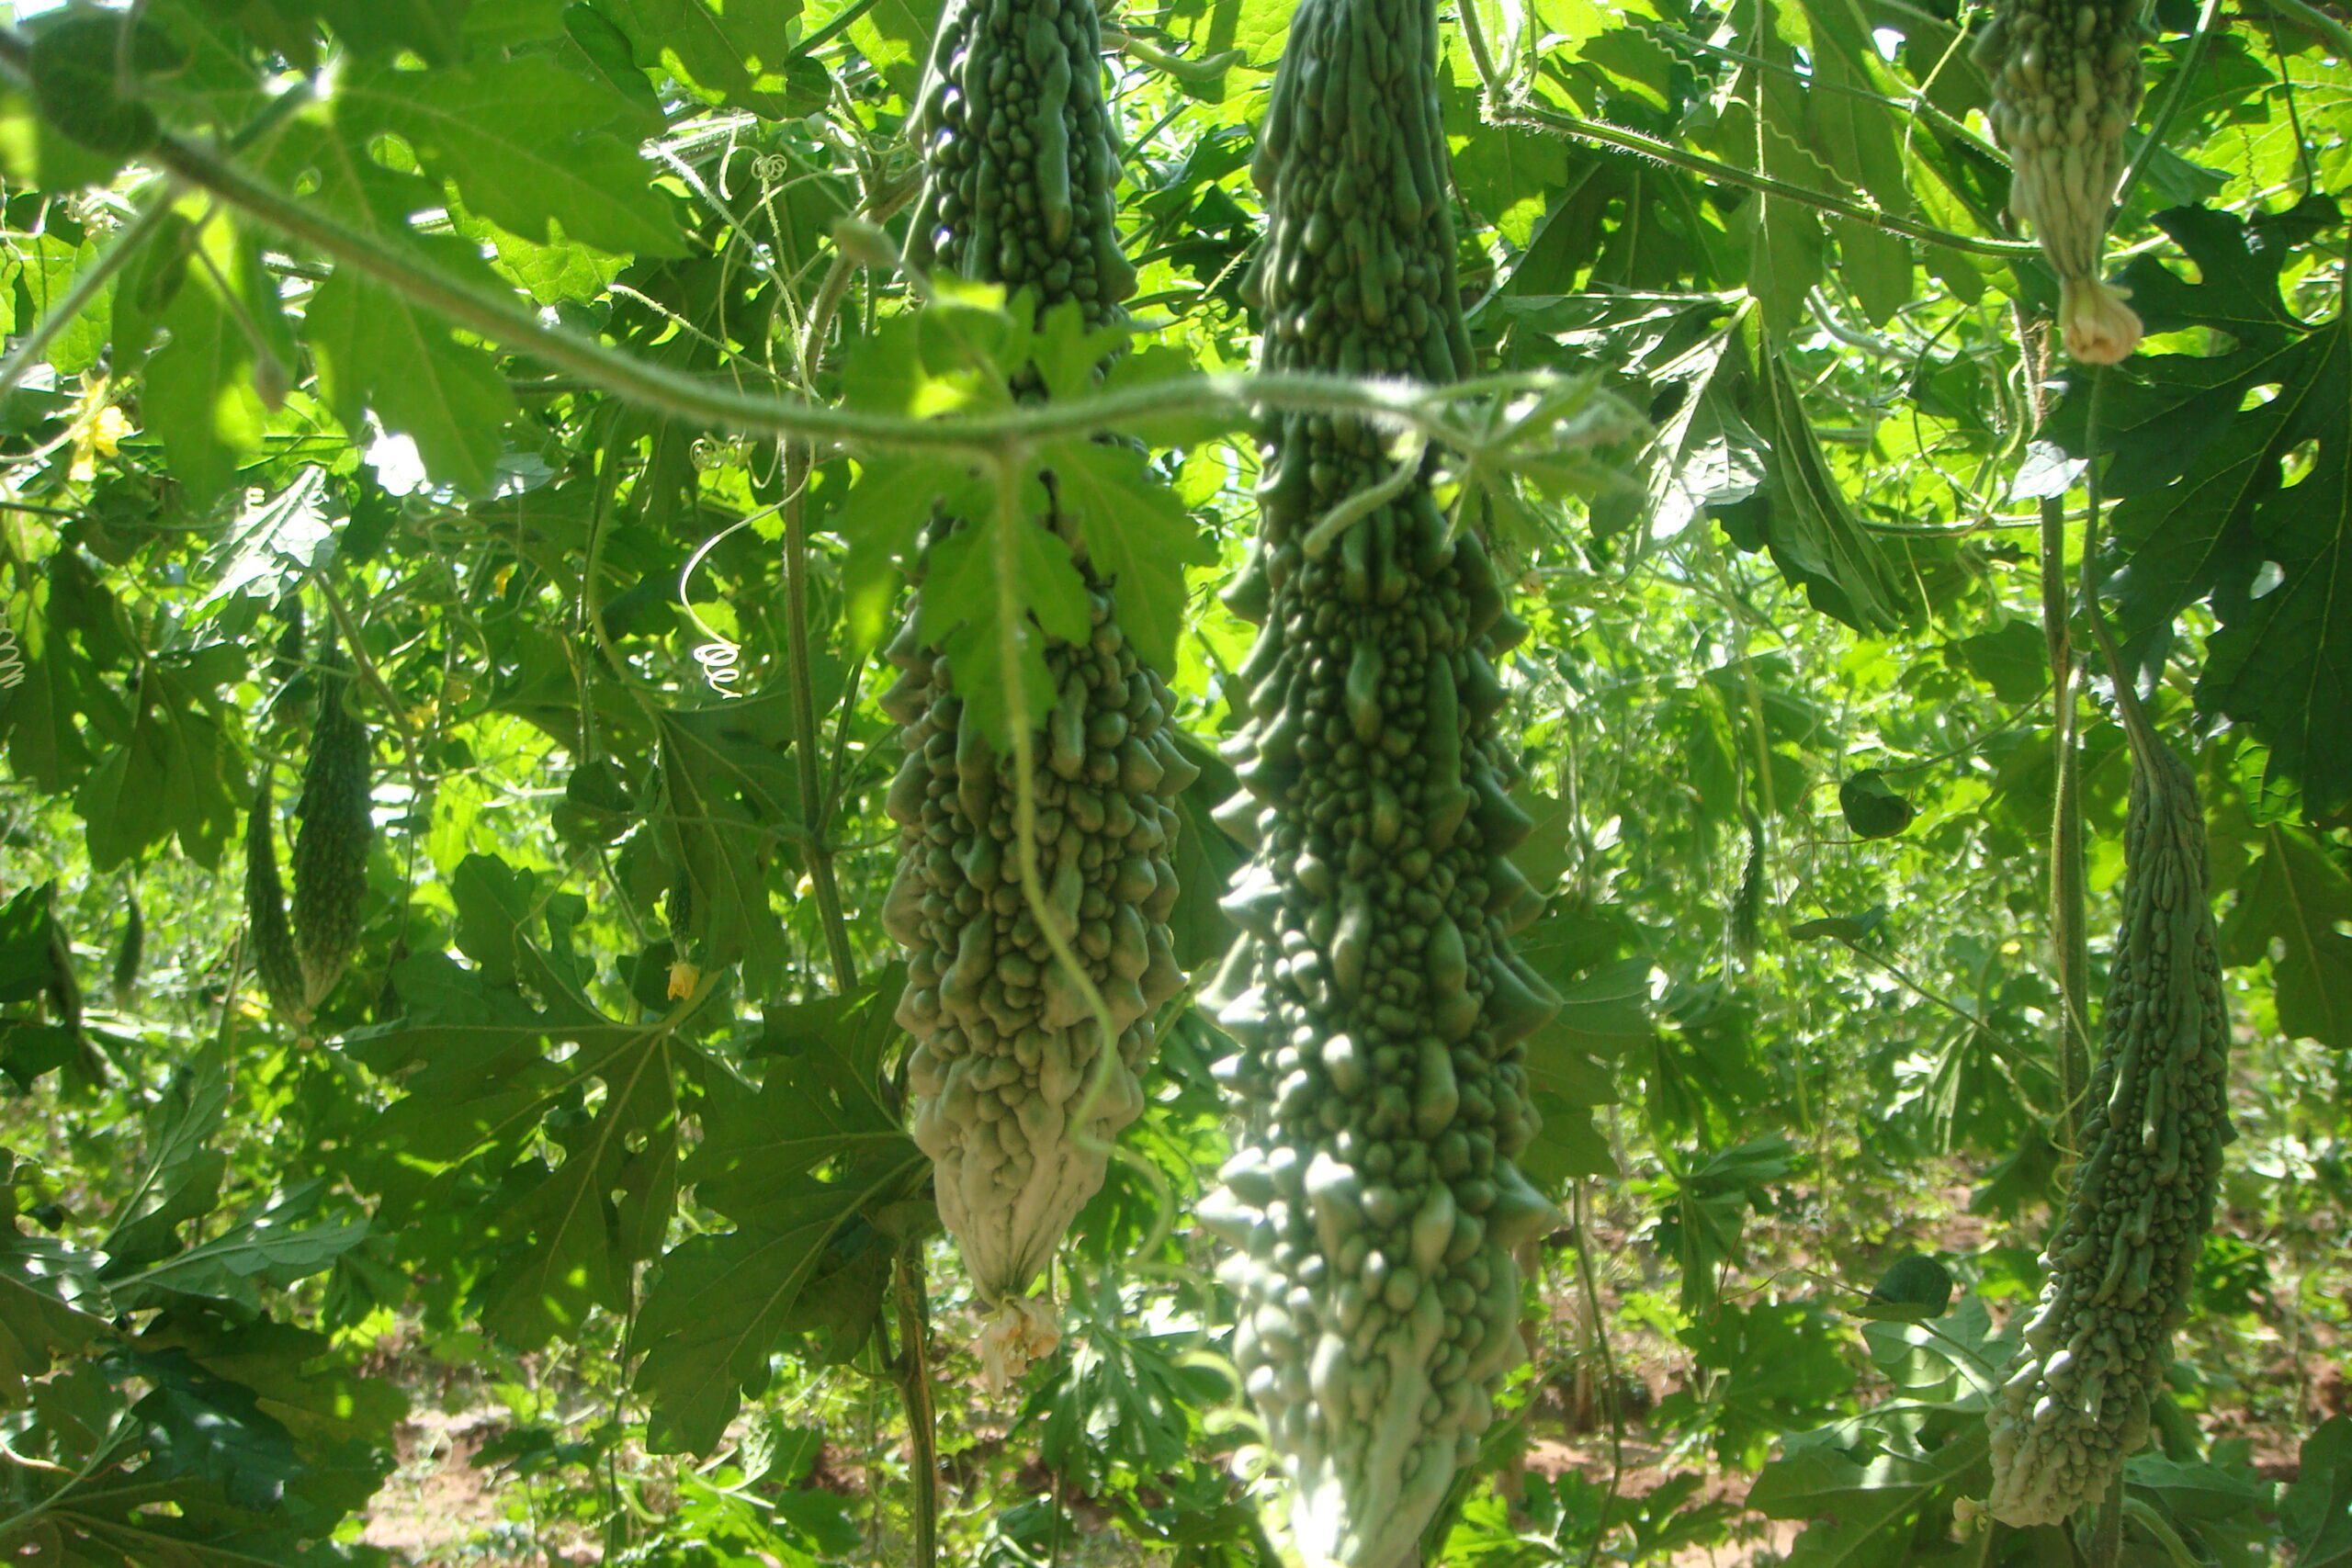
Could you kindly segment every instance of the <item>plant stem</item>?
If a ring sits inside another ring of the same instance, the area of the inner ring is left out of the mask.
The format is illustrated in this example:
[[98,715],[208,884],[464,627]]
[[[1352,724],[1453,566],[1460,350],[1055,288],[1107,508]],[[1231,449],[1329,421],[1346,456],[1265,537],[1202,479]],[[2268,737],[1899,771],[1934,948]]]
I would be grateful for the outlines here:
[[[540,360],[632,405],[734,433],[786,437],[867,451],[954,452],[982,458],[1035,442],[1133,429],[1160,418],[1218,419],[1229,429],[1272,412],[1314,412],[1357,417],[1383,428],[1415,430],[1453,449],[1474,454],[1496,447],[1445,412],[1455,402],[1519,391],[1557,390],[1574,381],[1544,372],[1479,378],[1438,389],[1406,381],[1313,373],[1210,373],[1153,381],[1080,398],[1025,404],[995,412],[931,418],[834,408],[801,397],[759,396],[677,373],[542,321],[510,300],[483,293],[396,245],[386,245],[248,175],[207,147],[167,134],[147,154],[159,165],[266,226],[317,250],[470,332]],[[21,74],[28,48],[20,35],[0,28],[0,63]]]
[[[787,637],[792,665],[790,682],[794,712],[796,763],[800,785],[805,847],[812,892],[817,901],[837,993],[846,996],[856,983],[855,960],[849,940],[827,828],[830,802],[822,797],[807,604],[808,536],[804,506],[797,495],[786,512],[786,565]],[[786,462],[785,481],[788,491],[805,486],[808,464],[805,446],[795,443]]]
[[[2075,1146],[2075,1119],[2087,1083],[2089,1028],[2087,1008],[2089,983],[2077,694],[2080,666],[2072,645],[2069,587],[2064,560],[2064,500],[2063,495],[2045,497],[2040,502],[2041,605],[2052,683],[2053,806],[2050,841],[2049,903],[2054,969],[2062,1001],[2056,1058],[2061,1101],[2055,1122],[2060,1148],[2071,1154]],[[2038,435],[2046,417],[2045,375],[2048,333],[2036,331],[2021,308],[2013,310],[2026,393],[2025,412],[2030,435]]]
[[2119,1568],[2121,1559],[2124,1481],[2120,1470],[2110,1483],[2098,1508],[2087,1559],[2091,1568]]
[[2050,902],[2052,946],[2062,1006],[2057,1057],[2061,1103],[2056,1122],[2062,1149],[2074,1150],[2075,1114],[2087,1084],[2089,961],[2087,948],[2084,828],[2081,808],[2081,752],[2077,730],[2079,663],[2072,649],[2067,611],[2068,593],[2064,558],[2064,509],[2063,497],[2050,497],[2041,502],[2041,599],[2046,644],[2054,680],[2052,737],[2055,779],[2050,852]]
[[1601,1361],[1604,1382],[1604,1404],[1610,1417],[1611,1474],[1595,1520],[1595,1532],[1583,1561],[1583,1568],[1595,1568],[1608,1529],[1609,1516],[1623,1483],[1624,1423],[1618,1376],[1590,1257],[1588,1234],[1590,1221],[1590,1210],[1584,1182],[1580,1178],[1574,1185],[1572,1220],[1578,1280],[1593,1338]]
[[[804,442],[786,442],[784,473],[787,632],[802,814],[811,887],[818,903],[838,993],[846,995],[856,983],[855,962],[842,904],[829,826],[840,783],[842,750],[857,698],[855,671],[842,695],[831,779],[820,776],[808,612],[807,487],[815,456]],[[803,386],[808,385],[855,269],[845,255],[836,254],[827,270],[802,331],[796,373]],[[881,222],[910,198],[914,186],[902,183],[870,189],[865,204],[866,218]]]
[[927,1348],[927,1306],[920,1244],[909,1243],[899,1251],[895,1261],[897,1305],[900,1324],[899,1383],[910,1433],[910,1473],[914,1495],[915,1543],[911,1568],[933,1568],[937,1553],[938,1485],[936,1440]]

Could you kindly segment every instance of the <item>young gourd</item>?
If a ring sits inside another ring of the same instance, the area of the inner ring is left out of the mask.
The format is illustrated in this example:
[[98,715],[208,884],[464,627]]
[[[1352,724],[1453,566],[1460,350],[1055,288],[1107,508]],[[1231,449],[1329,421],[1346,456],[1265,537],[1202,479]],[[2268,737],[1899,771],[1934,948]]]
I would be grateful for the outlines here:
[[[1047,514],[1036,525],[1061,532],[1087,573],[1093,632],[1084,643],[1049,642],[1045,657],[1057,697],[1035,739],[1038,868],[1047,901],[1086,972],[1084,987],[1057,959],[1024,890],[1014,821],[1019,779],[967,717],[945,658],[919,639],[914,608],[887,655],[902,673],[882,705],[903,727],[905,761],[888,797],[904,852],[883,919],[909,955],[909,979],[896,1016],[915,1040],[909,1073],[914,1139],[934,1163],[938,1207],[981,1297],[1000,1309],[981,1344],[989,1373],[1001,1382],[1055,1341],[1051,1315],[1026,1295],[1079,1210],[1103,1182],[1110,1141],[1140,1112],[1156,1009],[1183,985],[1166,922],[1176,896],[1173,799],[1199,773],[1177,750],[1161,677],[1139,662],[1118,626],[1113,583],[1095,576],[1066,520]],[[951,0],[940,24],[914,123],[926,173],[907,249],[910,265],[1027,291],[1042,308],[1075,303],[1089,327],[1114,321],[1134,280],[1112,225],[1118,156],[1102,92],[1098,21],[1091,0]],[[1108,1010],[1112,1051],[1085,993],[1091,987]]]
[[1993,1475],[1989,1509],[2014,1527],[2055,1523],[2098,1500],[2146,1438],[2176,1328],[2186,1316],[2195,1262],[2212,1213],[2229,1125],[2225,1098],[2228,1026],[2209,897],[2203,820],[2190,771],[2155,737],[2133,702],[2124,708],[2134,763],[2125,837],[2124,911],[2105,999],[2102,1055],[2091,1075],[2071,1194],[2041,1258],[2049,1275],[2013,1364],[1989,1411]]
[[[1290,1492],[1293,1536],[1316,1568],[1400,1568],[1490,1423],[1498,1380],[1521,1356],[1516,1247],[1549,1224],[1551,1211],[1513,1163],[1538,1124],[1527,1095],[1521,1044],[1560,1004],[1508,943],[1543,903],[1505,856],[1531,829],[1506,794],[1496,658],[1523,636],[1477,536],[1451,534],[1420,457],[1403,482],[1379,430],[1351,418],[1300,414],[1273,418],[1262,446],[1260,539],[1226,602],[1262,630],[1234,683],[1248,720],[1229,744],[1243,788],[1217,815],[1255,852],[1224,903],[1244,932],[1208,995],[1237,1050],[1216,1066],[1243,1120],[1243,1134],[1200,1219],[1234,1249],[1219,1271],[1238,1300],[1233,1356]],[[1261,134],[1254,173],[1267,208],[1267,243],[1247,287],[1263,319],[1265,368],[1454,379],[1473,364],[1457,290],[1432,0],[1303,0],[1295,16]]]
[[357,947],[365,916],[366,863],[373,830],[370,799],[373,748],[366,725],[350,705],[350,672],[339,656],[330,651],[319,675],[316,718],[296,807],[300,821],[293,838],[291,920],[277,854],[274,791],[265,764],[247,820],[245,891],[250,961],[276,1011],[289,1023],[305,1026],[339,981]]
[[2123,162],[2123,139],[2141,97],[2144,0],[1997,0],[1994,19],[1973,46],[1973,58],[1990,76],[1994,138],[2012,161],[2010,210],[2032,227],[2061,285],[2059,321],[2064,346],[2072,357],[2089,364],[2116,364],[2134,352],[2143,326],[2120,292],[2101,278],[2105,237]]
[[295,809],[300,819],[292,845],[292,935],[307,1008],[315,1009],[334,990],[356,951],[365,917],[366,863],[372,835],[372,742],[365,724],[352,707],[351,675],[341,655],[331,652],[320,677],[317,718]]
[[244,894],[248,918],[247,939],[250,964],[274,1010],[286,1021],[300,1026],[311,1018],[301,967],[288,919],[275,840],[274,792],[265,762],[246,824]]

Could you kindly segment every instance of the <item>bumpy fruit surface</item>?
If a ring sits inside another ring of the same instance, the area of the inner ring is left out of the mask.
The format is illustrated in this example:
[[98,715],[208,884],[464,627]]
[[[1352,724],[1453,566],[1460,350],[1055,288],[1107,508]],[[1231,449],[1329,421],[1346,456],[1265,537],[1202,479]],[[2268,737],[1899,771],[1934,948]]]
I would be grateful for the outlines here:
[[2136,745],[2126,839],[2124,912],[2105,1000],[2103,1053],[2092,1074],[2079,1139],[2086,1154],[2075,1170],[2070,1199],[2041,1258],[2049,1276],[2017,1358],[1989,1412],[1994,1483],[1988,1505],[1997,1518],[2018,1527],[2057,1522],[2098,1500],[2150,1432],[2150,1404],[2170,1359],[2172,1334],[2186,1315],[2195,1261],[2211,1221],[2229,1126],[2225,1097],[2228,1026],[2206,884],[2205,829],[2190,773],[2176,756],[2154,739]]
[[[1293,1534],[1312,1564],[1398,1568],[1491,1421],[1496,1386],[1521,1355],[1515,1247],[1541,1233],[1552,1213],[1513,1163],[1538,1124],[1527,1097],[1521,1043],[1559,1005],[1508,943],[1543,903],[1505,857],[1531,827],[1509,799],[1497,720],[1506,699],[1492,660],[1523,637],[1477,537],[1451,535],[1422,466],[1400,490],[1381,434],[1353,419],[1287,414],[1273,420],[1262,449],[1261,538],[1226,602],[1262,630],[1236,682],[1248,720],[1228,744],[1243,789],[1217,816],[1255,852],[1224,904],[1245,932],[1208,995],[1238,1051],[1216,1066],[1245,1122],[1238,1147],[1200,1218],[1236,1249],[1220,1270],[1238,1300],[1234,1357],[1291,1489]],[[1453,378],[1472,363],[1458,298],[1430,0],[1305,0],[1295,14],[1261,134],[1255,173],[1268,209],[1268,243],[1248,287],[1264,319],[1265,367]]]
[[244,890],[248,919],[248,943],[253,968],[275,1010],[287,1020],[299,1024],[311,1018],[301,968],[286,910],[283,886],[277,856],[272,791],[266,764],[247,821]]
[[924,181],[909,234],[910,265],[1035,292],[1042,306],[1078,302],[1090,327],[1114,317],[1136,282],[1113,226],[1119,153],[1102,91],[1098,15],[1091,0],[950,0],[940,21],[912,126],[923,161]]
[[[967,719],[946,658],[917,638],[914,609],[888,655],[902,673],[883,705],[904,728],[905,760],[888,805],[902,829],[900,863],[884,916],[887,929],[909,952],[909,980],[896,1016],[916,1041],[909,1069],[913,1138],[934,1163],[938,1207],[981,1297],[1001,1309],[985,1348],[989,1366],[1009,1376],[1052,1338],[1049,1316],[1021,1303],[1079,1210],[1102,1185],[1111,1140],[1140,1112],[1157,1008],[1183,986],[1166,922],[1175,899],[1173,799],[1199,773],[1177,750],[1165,685],[1136,660],[1118,625],[1113,584],[1094,576],[1065,520],[1049,514],[1036,523],[1064,535],[1087,576],[1092,633],[1082,644],[1048,640],[1045,658],[1057,695],[1033,744],[1039,892],[1090,985],[1057,960],[1024,886],[1015,826],[1020,778]],[[1134,281],[1111,224],[1118,158],[1102,94],[1098,22],[1091,0],[954,0],[943,17],[915,121],[926,174],[908,250],[912,264],[1031,292],[1044,308],[1077,303],[1088,326],[1115,321]],[[1086,997],[1090,986],[1108,1011],[1109,1034]]]
[[1994,20],[1973,45],[1973,56],[1992,80],[1991,120],[1996,141],[2013,161],[2010,210],[2032,227],[2061,284],[2060,326],[2066,352],[2083,363],[2114,364],[2131,355],[2143,334],[2139,318],[2100,275],[2109,211],[2123,167],[2123,140],[2141,96],[2143,0],[1998,0]]
[[350,676],[333,663],[321,676],[317,719],[296,808],[300,819],[292,850],[292,929],[306,1004],[314,1009],[334,989],[356,950],[364,920],[367,858],[373,829],[371,805],[371,742],[364,723],[351,707]]

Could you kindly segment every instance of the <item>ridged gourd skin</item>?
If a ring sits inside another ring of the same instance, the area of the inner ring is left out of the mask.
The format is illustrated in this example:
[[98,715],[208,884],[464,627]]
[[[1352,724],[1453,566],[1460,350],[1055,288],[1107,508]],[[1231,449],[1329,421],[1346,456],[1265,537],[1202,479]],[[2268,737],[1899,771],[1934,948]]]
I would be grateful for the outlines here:
[[1114,228],[1119,152],[1102,91],[1098,14],[1087,0],[950,0],[940,20],[912,125],[923,163],[924,179],[910,230],[909,265],[1036,293],[1041,306],[1077,302],[1089,327],[1114,319],[1136,282]]
[[2049,1275],[2018,1354],[1989,1411],[1994,1482],[1987,1506],[1997,1518],[2017,1527],[2055,1523],[2098,1502],[2150,1431],[2151,1404],[2170,1359],[2172,1335],[2187,1314],[2195,1262],[2211,1218],[2229,1127],[2225,1093],[2228,1024],[2208,894],[2204,823],[2188,768],[2154,739],[2137,745],[2125,840],[2124,911],[2105,999],[2102,1053],[2090,1079],[2071,1196],[2041,1258]]
[[277,1013],[295,1023],[306,1022],[311,1016],[301,968],[286,910],[283,885],[276,852],[272,790],[266,765],[248,818],[245,846],[246,860],[244,891],[248,919],[248,945],[254,971]]
[[338,658],[331,657],[320,678],[317,718],[296,807],[300,819],[291,855],[293,941],[303,981],[305,1005],[314,1010],[336,986],[358,946],[365,916],[367,859],[372,837],[372,743],[364,723],[351,706],[350,675]]
[[[1018,783],[1012,757],[997,755],[966,716],[944,657],[918,639],[914,606],[887,656],[901,673],[882,705],[903,728],[904,761],[888,796],[902,851],[883,923],[909,954],[909,978],[896,1015],[915,1041],[908,1069],[912,1137],[933,1162],[937,1205],[978,1292],[1036,1349],[1050,1342],[1050,1325],[1014,1310],[1106,1173],[1110,1142],[1141,1112],[1157,1009],[1184,986],[1167,924],[1176,896],[1174,799],[1199,773],[1177,749],[1167,687],[1137,659],[1118,626],[1114,588],[1088,570],[1079,539],[1058,516],[1047,516],[1086,570],[1092,632],[1084,643],[1048,642],[1045,654],[1057,700],[1036,721],[1034,775],[1039,872],[1048,903],[1107,1010],[1115,1048],[1104,1060],[1102,1023],[1053,953],[1025,895],[1015,830]],[[1088,326],[1114,321],[1134,281],[1112,225],[1117,156],[1102,90],[1098,20],[1091,0],[953,0],[943,17],[915,121],[926,175],[908,252],[912,264],[1034,293],[1044,308],[1076,302]],[[990,1365],[1017,1371],[1017,1352]]]
[[2143,333],[2140,319],[2100,275],[2110,209],[2123,167],[2123,141],[2141,97],[2144,0],[1997,0],[1994,20],[1973,44],[1973,56],[1990,76],[1993,136],[2013,163],[2009,210],[2032,228],[2061,284],[2060,327],[2066,353],[2086,364],[2116,364],[2132,354]]
[[[1260,537],[1226,602],[1262,629],[1234,685],[1247,720],[1227,745],[1244,788],[1216,816],[1254,851],[1224,904],[1244,932],[1206,996],[1238,1049],[1215,1067],[1243,1120],[1238,1147],[1199,1217],[1233,1248],[1219,1272],[1238,1299],[1233,1356],[1290,1491],[1294,1539],[1316,1568],[1398,1568],[1492,1420],[1494,1391],[1521,1355],[1517,1247],[1549,1225],[1552,1212],[1513,1163],[1539,1125],[1527,1094],[1521,1044],[1560,1005],[1509,945],[1543,903],[1505,857],[1531,827],[1509,799],[1497,718],[1505,700],[1492,660],[1524,636],[1478,538],[1450,534],[1426,467],[1310,558],[1308,537],[1340,505],[1391,479],[1396,465],[1375,428],[1345,417],[1279,415],[1262,442]],[[1277,72],[1254,168],[1267,212],[1267,243],[1246,288],[1264,320],[1264,368],[1454,378],[1473,364],[1457,289],[1430,0],[1303,0]]]

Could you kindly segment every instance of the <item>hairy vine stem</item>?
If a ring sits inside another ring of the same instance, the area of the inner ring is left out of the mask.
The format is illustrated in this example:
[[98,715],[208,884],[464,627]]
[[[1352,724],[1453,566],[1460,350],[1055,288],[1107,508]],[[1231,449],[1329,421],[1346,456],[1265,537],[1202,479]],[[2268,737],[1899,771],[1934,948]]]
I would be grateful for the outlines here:
[[[2053,958],[2061,1001],[2057,1062],[2061,1102],[2056,1120],[2060,1147],[2072,1154],[2075,1115],[2088,1082],[2090,1034],[2087,1009],[2090,987],[2084,829],[2081,809],[2081,750],[2078,725],[2080,664],[2073,646],[2064,553],[2064,497],[2044,497],[2040,503],[2041,607],[2052,685],[2053,802],[2050,840],[2049,903]],[[2020,308],[2013,310],[2026,389],[2025,413],[2030,434],[2038,434],[2046,418],[2047,330],[2038,331]]]
[[[257,179],[212,150],[187,138],[165,132],[144,154],[152,163],[270,229],[307,245],[461,326],[640,408],[740,434],[775,436],[860,451],[953,452],[983,461],[1012,446],[1132,429],[1163,419],[1215,420],[1232,429],[1267,412],[1351,415],[1381,428],[1417,431],[1434,442],[1470,454],[1493,454],[1527,432],[1508,424],[1500,439],[1482,436],[1450,412],[1461,402],[1554,391],[1575,381],[1545,371],[1478,378],[1437,389],[1408,381],[1313,373],[1208,373],[1166,378],[1081,397],[937,419],[831,407],[803,397],[761,396],[699,380],[546,323],[513,302],[483,292],[395,245],[386,245]],[[29,49],[20,34],[0,27],[0,66],[22,79]]]
[[900,1328],[899,1381],[910,1432],[911,1481],[915,1502],[913,1568],[932,1568],[937,1558],[938,1495],[936,1438],[927,1342],[928,1309],[921,1243],[905,1244],[895,1258],[895,1291]]

